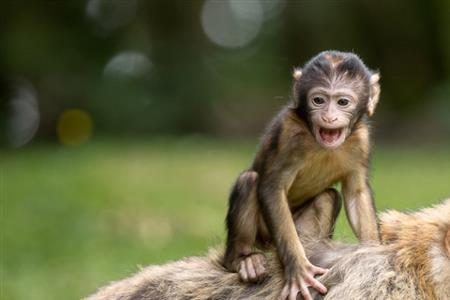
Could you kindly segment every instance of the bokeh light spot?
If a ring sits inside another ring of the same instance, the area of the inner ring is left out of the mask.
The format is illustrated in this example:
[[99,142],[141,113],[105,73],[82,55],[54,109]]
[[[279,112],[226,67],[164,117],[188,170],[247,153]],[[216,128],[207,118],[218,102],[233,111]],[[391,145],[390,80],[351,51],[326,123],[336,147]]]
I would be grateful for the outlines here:
[[58,120],[57,126],[57,130],[59,141],[63,144],[69,146],[77,146],[82,144],[88,141],[92,135],[93,125],[92,119],[88,112],[78,109],[70,109],[63,112],[60,116]]
[[227,0],[228,1],[214,0],[209,0],[204,3],[202,10],[201,21],[203,29],[208,38],[214,43],[220,46],[230,48],[239,48],[247,45],[259,34],[264,18],[262,5],[259,0],[249,1]]
[[112,57],[106,65],[104,69],[104,75],[112,77],[135,77],[133,78],[145,77],[149,72],[151,67],[151,63],[147,56],[139,52],[131,51],[124,51]]
[[107,30],[112,30],[129,23],[135,18],[138,6],[137,0],[89,0],[86,5],[86,12],[87,16],[96,22],[102,29]]
[[25,145],[31,141],[35,135],[39,127],[40,121],[40,114],[38,104],[37,96],[35,91],[31,84],[25,83],[17,89],[15,97],[9,102],[9,117],[7,123],[8,131],[7,129],[8,136],[8,140],[11,146],[16,147],[20,147]]

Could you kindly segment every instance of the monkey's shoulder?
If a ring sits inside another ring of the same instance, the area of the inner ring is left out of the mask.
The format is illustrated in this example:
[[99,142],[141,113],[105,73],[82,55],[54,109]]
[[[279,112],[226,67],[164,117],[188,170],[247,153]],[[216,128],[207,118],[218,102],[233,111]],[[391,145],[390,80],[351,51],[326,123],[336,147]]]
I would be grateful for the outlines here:
[[275,117],[268,128],[268,133],[267,138],[271,138],[277,137],[279,150],[297,150],[297,148],[312,145],[316,145],[315,140],[308,127],[307,122],[299,117],[294,110],[288,107],[284,107]]
[[296,146],[300,137],[305,136],[309,133],[305,122],[297,117],[289,108],[285,107],[273,118],[266,128],[261,138],[258,151],[257,156],[261,157],[272,157],[278,153],[284,151],[288,148],[291,148]]

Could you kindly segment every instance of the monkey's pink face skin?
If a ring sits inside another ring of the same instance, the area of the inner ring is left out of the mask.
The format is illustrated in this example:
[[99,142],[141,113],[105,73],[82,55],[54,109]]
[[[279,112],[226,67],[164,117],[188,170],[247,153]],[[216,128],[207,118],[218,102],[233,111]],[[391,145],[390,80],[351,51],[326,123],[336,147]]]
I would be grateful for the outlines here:
[[345,141],[350,132],[350,128],[351,120],[354,116],[355,110],[357,106],[357,96],[349,89],[342,88],[340,89],[332,89],[319,87],[311,90],[308,97],[308,101],[310,116],[312,123],[314,136],[317,142],[322,148],[329,149],[335,149],[342,145]]

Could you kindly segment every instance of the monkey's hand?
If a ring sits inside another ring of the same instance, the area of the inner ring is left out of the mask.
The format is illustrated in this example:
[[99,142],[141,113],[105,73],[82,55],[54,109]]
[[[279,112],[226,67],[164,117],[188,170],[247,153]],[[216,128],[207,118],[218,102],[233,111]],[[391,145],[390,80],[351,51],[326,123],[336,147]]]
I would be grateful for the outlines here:
[[266,256],[262,253],[252,253],[245,257],[240,261],[239,266],[238,272],[240,277],[243,282],[258,282],[265,278],[267,274],[266,267]]
[[286,283],[280,295],[279,300],[296,300],[299,292],[300,292],[304,300],[313,300],[313,299],[307,287],[312,287],[324,295],[327,291],[326,287],[316,279],[314,277],[317,275],[321,275],[327,272],[328,270],[313,265],[307,260],[302,266],[297,267],[297,272],[287,277]]

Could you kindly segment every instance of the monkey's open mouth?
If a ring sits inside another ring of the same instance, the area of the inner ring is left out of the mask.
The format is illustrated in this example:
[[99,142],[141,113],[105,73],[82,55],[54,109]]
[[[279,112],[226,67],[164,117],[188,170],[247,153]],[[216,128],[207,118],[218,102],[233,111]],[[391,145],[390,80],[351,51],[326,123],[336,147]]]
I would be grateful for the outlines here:
[[345,139],[345,135],[343,132],[343,128],[332,128],[334,129],[320,127],[316,132],[316,137],[319,143],[322,146],[326,148],[335,148],[342,144],[343,143]]

